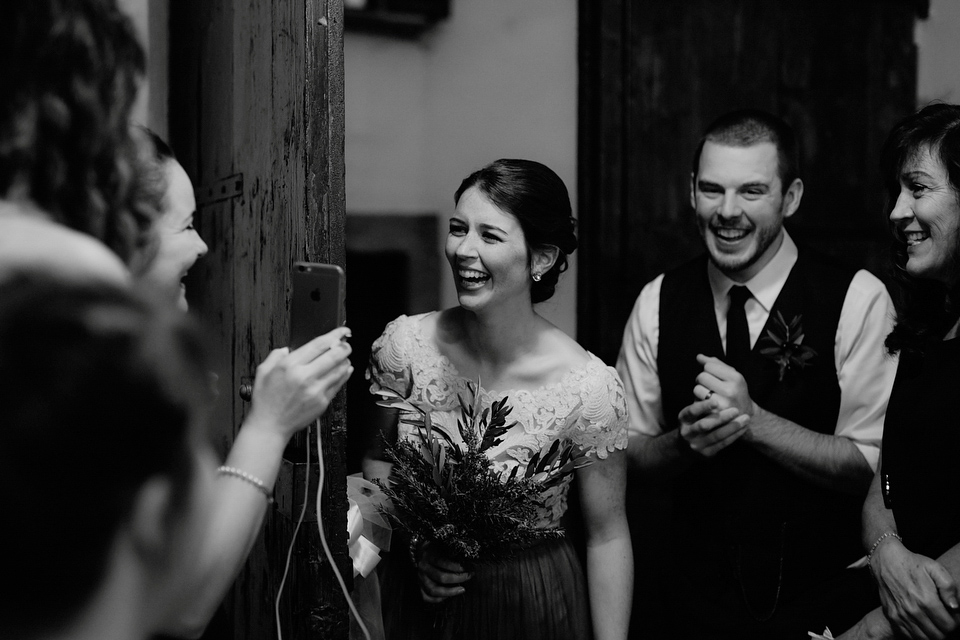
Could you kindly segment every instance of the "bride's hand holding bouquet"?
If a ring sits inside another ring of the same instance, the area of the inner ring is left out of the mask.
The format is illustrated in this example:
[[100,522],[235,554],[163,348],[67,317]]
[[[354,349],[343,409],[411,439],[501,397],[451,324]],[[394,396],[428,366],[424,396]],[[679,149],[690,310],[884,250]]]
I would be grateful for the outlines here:
[[533,455],[522,473],[519,464],[509,472],[496,470],[486,452],[502,442],[502,436],[517,424],[506,422],[511,410],[506,397],[481,410],[477,386],[469,385],[470,399],[458,395],[461,411],[458,427],[461,443],[433,424],[429,413],[394,391],[382,389],[378,392],[382,399],[378,404],[401,411],[400,421],[412,428],[416,435],[400,441],[386,452],[394,466],[389,483],[379,483],[393,505],[387,516],[411,536],[410,554],[417,569],[423,600],[434,604],[465,592],[464,584],[471,578],[470,563],[503,560],[540,541],[563,536],[562,529],[538,527],[541,494],[590,462],[571,442],[557,439]]
[[441,547],[432,541],[422,541],[416,546],[420,549],[415,552],[416,566],[421,587],[421,594],[425,602],[436,604],[442,602],[452,596],[462,595],[465,591],[463,584],[472,578],[473,574],[467,571],[463,565],[444,556]]

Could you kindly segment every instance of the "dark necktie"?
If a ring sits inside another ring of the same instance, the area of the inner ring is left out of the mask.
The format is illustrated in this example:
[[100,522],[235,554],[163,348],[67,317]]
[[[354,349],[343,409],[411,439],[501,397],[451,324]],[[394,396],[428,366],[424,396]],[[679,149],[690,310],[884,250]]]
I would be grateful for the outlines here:
[[751,349],[750,344],[750,336],[745,311],[745,302],[752,297],[748,287],[738,285],[731,288],[730,293],[730,306],[727,314],[726,337],[726,362],[743,374],[746,367]]

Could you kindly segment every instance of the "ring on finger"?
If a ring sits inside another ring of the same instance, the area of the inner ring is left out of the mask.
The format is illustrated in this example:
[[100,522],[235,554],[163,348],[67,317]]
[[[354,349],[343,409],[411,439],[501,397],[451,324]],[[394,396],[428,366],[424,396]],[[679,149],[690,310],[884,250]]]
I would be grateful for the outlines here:
[[714,393],[712,390],[707,390],[706,394],[703,399],[703,400],[707,400],[711,398]]

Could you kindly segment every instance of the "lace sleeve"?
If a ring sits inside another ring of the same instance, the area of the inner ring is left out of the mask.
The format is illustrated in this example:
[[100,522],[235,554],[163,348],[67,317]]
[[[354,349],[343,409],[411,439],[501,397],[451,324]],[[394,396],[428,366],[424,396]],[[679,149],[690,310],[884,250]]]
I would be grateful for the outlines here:
[[598,458],[605,459],[611,451],[625,449],[628,441],[627,430],[627,411],[622,382],[613,367],[602,365],[583,379],[580,393],[581,409],[577,429],[570,435],[574,442],[589,452],[595,451]]
[[406,397],[409,395],[412,381],[409,353],[409,318],[404,315],[388,323],[383,333],[372,345],[369,365],[366,372],[366,378],[371,383],[370,392],[374,393],[383,388],[390,389]]

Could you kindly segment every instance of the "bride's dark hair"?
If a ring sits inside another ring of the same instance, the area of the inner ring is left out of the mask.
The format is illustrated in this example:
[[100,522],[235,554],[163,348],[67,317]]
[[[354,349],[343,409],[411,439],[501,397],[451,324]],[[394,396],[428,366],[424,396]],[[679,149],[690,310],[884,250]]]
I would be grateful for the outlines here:
[[578,243],[574,230],[576,225],[567,189],[561,178],[551,169],[539,162],[519,159],[499,159],[476,171],[463,180],[455,195],[455,204],[467,189],[475,187],[497,207],[515,216],[519,222],[529,247],[555,246],[560,250],[557,259],[550,270],[542,274],[541,280],[532,282],[531,297],[533,303],[543,302],[553,296],[560,275],[568,268],[567,256],[575,251]]

